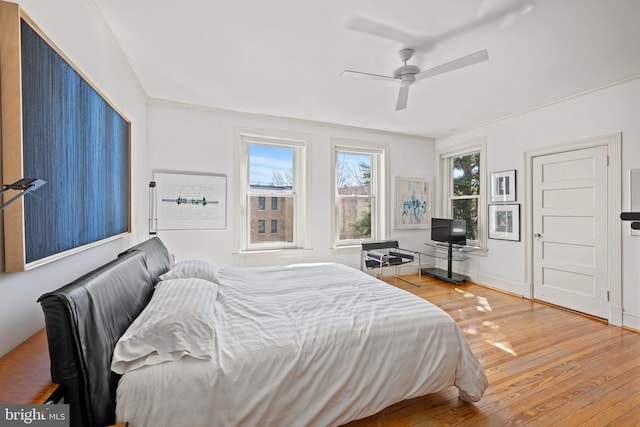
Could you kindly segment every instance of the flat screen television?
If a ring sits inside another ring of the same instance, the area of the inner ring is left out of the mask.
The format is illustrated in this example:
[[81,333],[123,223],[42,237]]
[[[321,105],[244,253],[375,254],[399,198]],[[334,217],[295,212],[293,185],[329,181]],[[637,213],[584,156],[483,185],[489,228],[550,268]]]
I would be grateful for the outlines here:
[[432,241],[449,243],[457,245],[466,245],[466,221],[453,219],[439,218],[432,218],[431,223],[431,237]]

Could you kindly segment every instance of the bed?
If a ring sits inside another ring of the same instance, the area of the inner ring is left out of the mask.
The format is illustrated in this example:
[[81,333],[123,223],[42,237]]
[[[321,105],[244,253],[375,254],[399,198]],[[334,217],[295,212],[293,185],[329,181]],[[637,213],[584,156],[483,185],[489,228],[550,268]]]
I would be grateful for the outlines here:
[[[115,261],[61,289],[39,298],[45,313],[52,364],[52,378],[68,391],[73,426],[103,426],[116,421],[128,421],[131,427],[156,426],[333,426],[371,415],[396,402],[456,386],[463,401],[479,401],[488,385],[485,375],[458,325],[446,313],[424,300],[344,265],[328,263],[252,268],[213,268],[209,275],[174,273],[168,251],[157,237],[128,250]],[[173,314],[167,315],[166,303],[193,315],[193,324]],[[201,304],[188,312],[181,299],[192,292],[198,295],[190,304]],[[149,336],[164,342],[149,347]],[[164,349],[167,340],[180,348]],[[162,319],[171,318],[168,325],[157,319],[160,312]]]

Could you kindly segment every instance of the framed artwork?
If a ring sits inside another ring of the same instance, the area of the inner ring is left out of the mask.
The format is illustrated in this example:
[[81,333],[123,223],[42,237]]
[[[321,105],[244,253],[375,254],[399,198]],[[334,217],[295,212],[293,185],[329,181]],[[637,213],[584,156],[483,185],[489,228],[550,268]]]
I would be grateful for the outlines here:
[[412,178],[396,177],[395,182],[396,207],[395,208],[395,229],[405,229],[426,228],[430,226],[431,207],[430,184],[428,180],[419,178]]
[[516,201],[516,170],[510,170],[508,171],[504,171],[491,173],[491,203],[502,202],[512,202]]
[[505,240],[520,241],[520,204],[489,204],[489,238]]
[[155,230],[198,229],[226,229],[226,175],[203,174],[183,172],[161,172],[155,171],[153,177],[152,196],[150,218]]
[[13,183],[23,178],[43,180],[46,185],[4,210],[2,214],[4,233],[4,272],[15,272],[28,270],[120,237],[131,232],[131,202],[130,145],[131,123],[104,95],[99,88],[86,78],[22,11],[16,4],[0,1],[0,39],[4,48],[0,48],[2,98],[0,99],[2,183]]

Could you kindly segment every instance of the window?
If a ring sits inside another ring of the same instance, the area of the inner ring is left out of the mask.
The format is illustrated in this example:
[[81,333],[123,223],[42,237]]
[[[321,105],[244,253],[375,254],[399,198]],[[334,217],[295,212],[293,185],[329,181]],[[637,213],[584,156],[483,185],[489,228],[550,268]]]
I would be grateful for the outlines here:
[[384,150],[379,148],[368,148],[338,145],[334,145],[334,157],[333,161],[334,181],[333,189],[334,197],[334,226],[335,246],[359,245],[362,240],[383,239],[386,233],[385,220],[386,216],[384,196],[385,181]]
[[484,188],[486,185],[481,178],[487,174],[483,167],[484,151],[484,141],[449,153],[441,154],[440,158],[442,181],[442,215],[449,218],[466,220],[467,226],[467,245],[486,247],[486,233],[484,222],[483,196],[485,192]]
[[[242,198],[240,209],[240,218],[246,226],[241,231],[241,250],[248,251],[266,249],[303,247],[305,226],[304,221],[304,157],[306,141],[273,137],[260,135],[240,134],[240,143],[242,158]],[[271,200],[271,210],[266,210],[267,198]],[[267,224],[271,224],[271,233],[266,232]]]

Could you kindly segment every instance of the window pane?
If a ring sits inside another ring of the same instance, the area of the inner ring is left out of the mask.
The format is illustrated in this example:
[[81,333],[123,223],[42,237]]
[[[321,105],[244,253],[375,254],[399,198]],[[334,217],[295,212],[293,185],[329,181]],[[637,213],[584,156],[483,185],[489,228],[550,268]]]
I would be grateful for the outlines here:
[[338,190],[338,195],[372,195],[371,184],[371,172],[373,160],[372,155],[343,153],[339,152],[337,155],[337,162],[336,179]]
[[384,208],[386,204],[385,194],[383,190],[386,182],[385,171],[385,151],[378,148],[368,147],[366,143],[358,146],[353,145],[335,146],[333,177],[334,181],[333,192],[333,211],[332,230],[334,234],[334,243],[335,247],[359,245],[362,240],[379,239],[386,238],[386,213]]
[[250,186],[275,186],[292,190],[294,181],[294,148],[276,146],[251,144],[249,148],[249,180]]
[[[272,195],[273,199],[278,199],[279,210],[257,210],[259,197],[261,196],[250,196],[250,211],[252,215],[251,224],[257,224],[251,227],[249,239],[251,244],[260,243],[294,243],[293,220],[294,198],[289,196],[283,197],[277,197],[277,195]],[[267,221],[270,221],[271,233],[265,233],[266,225]]]
[[[257,228],[250,229],[249,244],[270,243],[284,243],[289,244],[294,242],[294,220],[295,216],[294,207],[294,148],[270,145],[249,144],[249,206],[250,224],[257,224]],[[271,201],[271,209],[266,211],[266,202],[267,196]],[[271,233],[265,233],[266,224],[270,224]]]
[[371,228],[371,199],[358,197],[342,197],[338,199],[338,220],[339,240],[354,239],[369,239],[372,237]]
[[453,219],[461,219],[466,220],[467,228],[467,240],[478,240],[478,198],[470,198],[468,199],[456,199],[452,200]]
[[480,177],[480,152],[453,158],[453,169],[452,173],[453,179],[453,196],[474,195],[479,195]]

